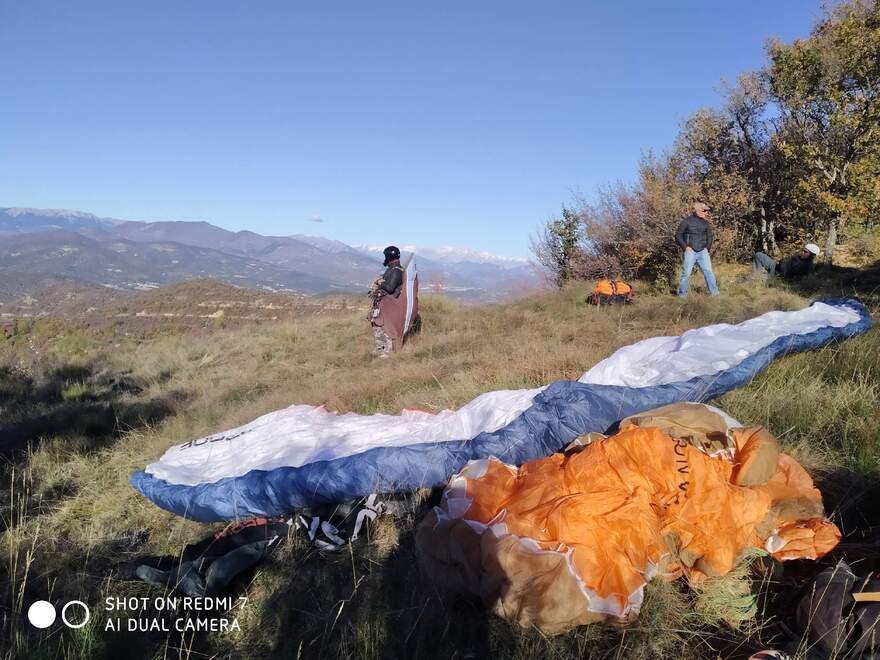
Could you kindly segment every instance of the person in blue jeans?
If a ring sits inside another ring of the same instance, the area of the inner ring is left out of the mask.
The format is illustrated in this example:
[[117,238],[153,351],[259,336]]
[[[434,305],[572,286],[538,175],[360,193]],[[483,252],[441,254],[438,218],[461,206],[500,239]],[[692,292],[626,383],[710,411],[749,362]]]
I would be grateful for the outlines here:
[[714,296],[720,294],[718,289],[711,263],[710,252],[714,239],[714,234],[709,220],[712,210],[710,206],[702,202],[696,202],[693,206],[693,214],[683,219],[679,225],[675,235],[676,242],[683,251],[683,270],[678,291],[679,297],[687,297],[691,272],[696,264],[700,268],[710,294]]

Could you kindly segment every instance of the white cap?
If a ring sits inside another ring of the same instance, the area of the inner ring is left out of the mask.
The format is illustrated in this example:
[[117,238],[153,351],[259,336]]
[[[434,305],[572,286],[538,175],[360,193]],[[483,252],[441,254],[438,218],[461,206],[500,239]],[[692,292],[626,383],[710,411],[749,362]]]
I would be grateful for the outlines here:
[[814,255],[818,256],[821,252],[820,248],[815,244],[809,243],[804,246],[804,249],[808,251]]

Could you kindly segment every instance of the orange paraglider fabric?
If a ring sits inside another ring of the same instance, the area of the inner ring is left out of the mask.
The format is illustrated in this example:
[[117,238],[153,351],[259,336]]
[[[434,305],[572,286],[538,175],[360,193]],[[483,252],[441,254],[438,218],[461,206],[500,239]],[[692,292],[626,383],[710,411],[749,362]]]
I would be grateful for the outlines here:
[[840,532],[824,518],[820,494],[803,468],[780,451],[774,437],[764,429],[732,427],[720,411],[698,404],[677,404],[621,422],[621,432],[611,437],[591,436],[568,454],[557,454],[515,468],[492,458],[471,463],[449,483],[443,502],[420,525],[417,538],[421,565],[436,581],[481,598],[499,615],[554,635],[574,626],[608,618],[625,620],[638,613],[645,583],[657,574],[671,579],[683,574],[692,582],[730,572],[746,548],[765,548],[779,559],[818,558],[836,546]]

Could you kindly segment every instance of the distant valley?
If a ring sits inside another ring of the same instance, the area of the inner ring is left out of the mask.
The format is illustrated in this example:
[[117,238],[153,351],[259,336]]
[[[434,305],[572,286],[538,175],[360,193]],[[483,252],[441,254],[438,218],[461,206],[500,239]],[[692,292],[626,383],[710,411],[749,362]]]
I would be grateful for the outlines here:
[[[19,208],[0,208],[0,302],[8,307],[48,295],[52,300],[75,299],[106,297],[109,291],[143,291],[194,279],[214,279],[231,285],[275,293],[314,295],[363,292],[381,270],[381,247],[354,247],[330,239],[302,235],[266,236],[249,231],[229,231],[205,222],[160,221],[144,222],[104,218],[78,211]],[[509,259],[469,250],[443,247],[416,251],[422,289],[483,303],[501,300],[535,286],[538,279],[526,261]]]

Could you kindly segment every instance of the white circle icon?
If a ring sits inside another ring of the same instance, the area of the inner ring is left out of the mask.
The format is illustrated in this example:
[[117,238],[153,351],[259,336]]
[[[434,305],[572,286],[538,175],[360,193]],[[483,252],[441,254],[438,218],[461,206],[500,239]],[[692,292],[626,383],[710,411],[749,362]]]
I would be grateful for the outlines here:
[[56,618],[56,611],[52,603],[44,600],[38,600],[31,604],[28,610],[27,615],[29,622],[35,627],[41,629],[49,628]]
[[[89,622],[92,617],[92,613],[88,611],[90,607],[80,600],[72,600],[63,607],[61,609],[61,619],[68,628],[81,628]],[[79,605],[85,611],[86,615],[85,619],[84,619],[78,623],[72,623],[67,620],[67,608],[72,605]]]
[[[90,619],[90,611],[87,605],[81,601],[77,600],[74,600],[69,602],[63,607],[61,617],[64,624],[73,629],[79,629],[86,625]],[[71,605],[78,605],[84,609],[85,616],[83,621],[77,624],[70,623],[67,618],[66,614],[68,609]]]

